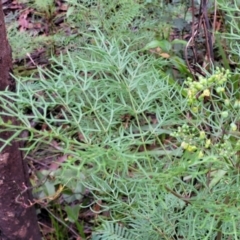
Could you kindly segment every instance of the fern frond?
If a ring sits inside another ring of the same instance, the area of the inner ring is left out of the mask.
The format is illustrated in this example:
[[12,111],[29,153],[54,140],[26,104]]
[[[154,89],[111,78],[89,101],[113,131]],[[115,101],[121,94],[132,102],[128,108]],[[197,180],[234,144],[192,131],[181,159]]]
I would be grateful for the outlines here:
[[37,8],[44,11],[48,10],[49,7],[54,6],[54,0],[35,0],[35,4],[36,8]]
[[92,237],[92,240],[132,240],[137,239],[135,235],[132,234],[130,230],[116,223],[110,222],[104,222],[103,226],[102,224],[102,229],[94,233]]

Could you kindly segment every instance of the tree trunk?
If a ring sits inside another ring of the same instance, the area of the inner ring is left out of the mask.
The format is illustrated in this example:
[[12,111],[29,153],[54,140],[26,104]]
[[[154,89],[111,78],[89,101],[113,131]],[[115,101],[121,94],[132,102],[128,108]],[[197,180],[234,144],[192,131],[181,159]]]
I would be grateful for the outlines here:
[[[42,240],[37,221],[36,212],[34,207],[29,207],[29,200],[32,201],[32,195],[30,190],[28,189],[29,185],[29,181],[26,163],[23,160],[22,154],[19,148],[20,143],[17,141],[13,141],[0,152],[0,240]],[[4,91],[7,87],[9,91],[15,91],[15,83],[13,79],[10,75],[12,68],[12,63],[11,50],[7,40],[4,18],[2,7],[2,1],[0,1],[0,91]],[[11,132],[3,131],[0,125],[0,149],[3,145],[3,141],[11,138],[12,134]],[[5,122],[9,121],[16,122],[18,121],[7,116],[3,116],[1,120]],[[25,187],[26,191],[23,191]]]

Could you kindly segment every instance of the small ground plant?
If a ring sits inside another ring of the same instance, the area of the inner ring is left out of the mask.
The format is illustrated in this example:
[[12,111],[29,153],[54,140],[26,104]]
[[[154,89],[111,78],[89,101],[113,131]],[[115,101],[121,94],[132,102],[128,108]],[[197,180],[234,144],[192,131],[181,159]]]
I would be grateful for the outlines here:
[[[155,36],[152,31],[151,40],[146,36],[148,21],[142,14],[151,12],[157,20],[164,6],[158,10],[153,11],[157,1],[119,1],[119,5],[104,0],[100,1],[68,1],[67,23],[71,26],[82,30],[66,38],[56,34],[55,48],[61,46],[61,54],[50,58],[51,67],[47,69],[38,66],[37,72],[28,77],[16,76],[17,88],[16,92],[0,92],[0,99],[3,111],[0,115],[13,116],[19,120],[19,125],[1,120],[1,131],[13,131],[13,137],[24,141],[24,154],[31,164],[44,166],[34,172],[33,182],[35,203],[41,206],[50,214],[57,233],[52,238],[57,239],[66,239],[71,237],[96,240],[101,239],[149,240],[176,239],[238,239],[240,219],[238,215],[239,195],[240,108],[238,66],[233,71],[228,63],[228,68],[212,67],[209,71],[203,70],[205,76],[199,76],[197,81],[187,72],[185,64],[181,65],[183,71],[174,75],[172,56],[173,46],[165,40],[166,36]],[[155,51],[145,51],[149,43],[165,43],[170,48],[167,56]],[[234,44],[228,49],[234,59],[238,53],[238,44]],[[81,221],[87,210],[91,213],[91,220]],[[231,42],[231,33],[224,36]],[[91,228],[91,234],[86,234],[86,228]],[[181,8],[185,5],[179,3],[175,9]],[[129,12],[128,4],[135,8]],[[239,32],[236,25],[229,25]],[[97,7],[101,10],[99,14],[95,11]]]

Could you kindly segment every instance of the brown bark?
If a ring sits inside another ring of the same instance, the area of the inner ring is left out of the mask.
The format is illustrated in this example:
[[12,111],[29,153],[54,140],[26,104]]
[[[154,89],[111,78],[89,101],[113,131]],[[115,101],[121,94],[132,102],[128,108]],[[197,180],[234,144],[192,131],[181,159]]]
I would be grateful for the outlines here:
[[[32,196],[30,190],[26,191],[19,198],[19,194],[23,191],[23,187],[29,186],[28,174],[25,162],[23,160],[22,154],[19,148],[20,143],[17,141],[13,141],[0,152],[0,240],[40,240],[41,236],[37,221],[36,212],[33,207],[26,207],[24,204],[29,204],[29,200],[32,201]],[[2,3],[0,0],[0,92],[7,88],[10,92],[15,90],[15,83],[9,73],[12,71],[12,60],[10,47],[7,40],[6,31],[4,21],[4,17],[2,9]],[[7,140],[12,136],[12,132],[3,131],[0,125],[0,147],[3,146],[2,140]],[[3,122],[11,121],[15,123],[18,121],[7,116],[2,116]],[[0,107],[1,116],[2,115],[2,111]]]

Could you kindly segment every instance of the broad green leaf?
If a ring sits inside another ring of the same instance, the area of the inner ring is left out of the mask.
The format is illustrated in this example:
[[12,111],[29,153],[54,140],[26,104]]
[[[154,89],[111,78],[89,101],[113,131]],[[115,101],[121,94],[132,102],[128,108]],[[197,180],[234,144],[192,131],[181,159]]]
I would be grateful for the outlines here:
[[147,50],[159,47],[160,48],[162,52],[169,52],[171,49],[172,45],[169,41],[165,40],[153,40],[144,47],[143,50]]
[[72,206],[67,206],[66,205],[65,210],[67,214],[67,219],[72,223],[76,222],[78,219],[79,211],[81,207],[80,205],[76,205]]

